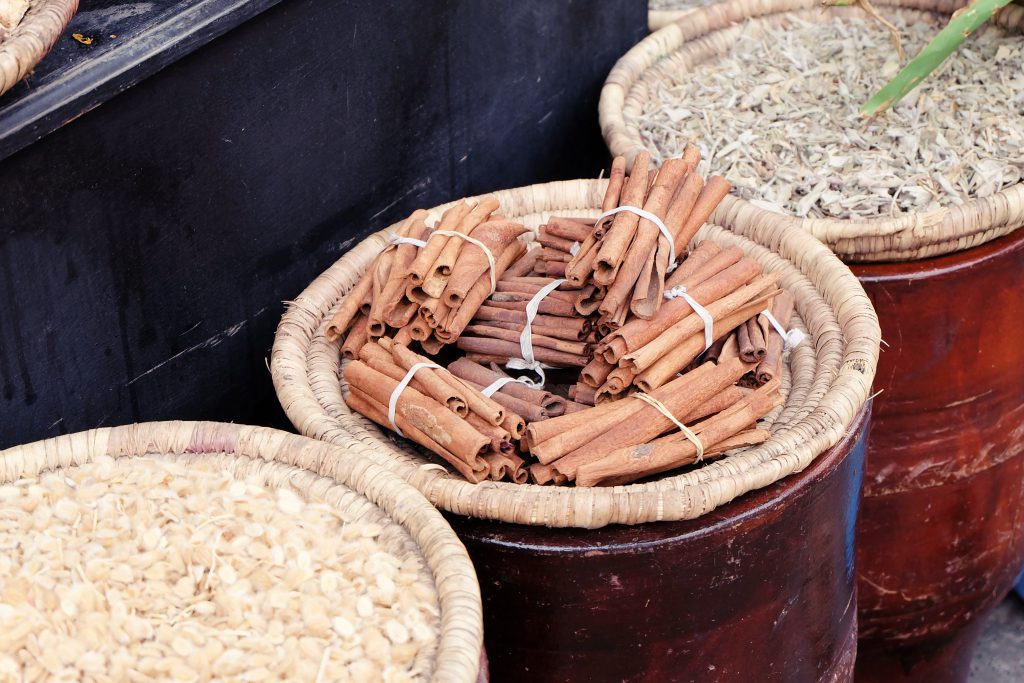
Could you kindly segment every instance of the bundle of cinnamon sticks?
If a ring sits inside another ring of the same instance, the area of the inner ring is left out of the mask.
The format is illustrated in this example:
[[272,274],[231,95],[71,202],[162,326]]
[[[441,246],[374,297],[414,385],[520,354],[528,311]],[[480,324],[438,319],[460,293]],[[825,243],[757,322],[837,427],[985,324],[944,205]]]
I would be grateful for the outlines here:
[[[350,388],[345,400],[351,408],[387,429],[398,429],[406,437],[441,457],[469,481],[498,480],[505,478],[521,483],[526,481],[525,461],[515,451],[526,425],[523,418],[497,401],[482,394],[477,388],[388,337],[381,337],[375,342],[368,342],[358,351],[358,359],[348,363],[342,372]],[[423,363],[433,366],[418,369],[404,388],[399,386],[413,366]],[[394,423],[389,417],[389,407],[394,396]]]
[[[505,364],[509,359],[522,357],[521,338],[527,319],[527,305],[547,286],[555,280],[545,276],[510,276],[508,270],[498,284],[495,292],[477,310],[473,319],[456,342],[456,346],[469,354],[475,362]],[[568,283],[563,283],[539,300],[536,313],[531,322],[531,342],[536,360],[550,367],[583,367],[590,361],[596,336],[593,320],[580,314],[574,306],[579,291]]]
[[524,226],[495,214],[499,204],[494,197],[485,197],[474,205],[462,200],[448,209],[432,231],[426,224],[427,211],[417,210],[399,226],[390,245],[381,253],[348,295],[328,324],[325,334],[331,342],[347,335],[341,350],[346,358],[354,359],[365,342],[390,335],[403,346],[416,339],[427,353],[434,353],[457,339],[506,269],[526,251],[526,243],[518,238],[528,230]]
[[[713,241],[688,244],[730,188],[728,182],[714,176],[706,183],[695,171],[700,155],[691,145],[680,159],[668,160],[656,173],[648,168],[649,158],[641,153],[627,178],[623,158],[614,161],[602,211],[632,206],[597,221],[553,216],[539,229],[533,246],[520,237],[527,229],[496,214],[499,202],[489,197],[474,205],[461,201],[445,213],[433,233],[425,224],[426,212],[417,211],[398,227],[396,237],[368,270],[330,321],[328,337],[348,333],[341,350],[351,361],[344,367],[349,407],[435,453],[470,481],[496,480],[589,486],[629,483],[764,441],[770,435],[756,423],[782,402],[779,390],[787,328],[794,310],[793,296],[778,287],[779,278],[737,247],[724,248]],[[579,373],[574,384],[546,387],[508,374],[502,368],[569,368]],[[417,341],[429,357],[449,343],[462,355],[445,367],[417,365],[431,362],[407,347]]]
[[688,145],[681,158],[667,160],[656,173],[650,169],[650,156],[646,153],[637,154],[631,175],[625,176],[625,159],[619,156],[613,162],[606,192],[602,205],[602,215],[619,210],[599,221],[565,268],[566,278],[581,289],[578,307],[586,315],[596,309],[600,315],[598,326],[603,335],[623,327],[629,315],[646,320],[652,319],[661,307],[666,277],[683,255],[687,244],[732,187],[724,178],[713,176],[706,182],[696,171],[701,156],[696,146]]

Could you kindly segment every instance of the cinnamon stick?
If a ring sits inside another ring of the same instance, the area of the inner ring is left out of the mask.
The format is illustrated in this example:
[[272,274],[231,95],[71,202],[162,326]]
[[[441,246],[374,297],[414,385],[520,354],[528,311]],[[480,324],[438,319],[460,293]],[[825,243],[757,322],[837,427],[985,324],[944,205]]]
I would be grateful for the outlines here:
[[[603,236],[594,268],[593,278],[596,283],[609,286],[613,283],[625,257],[626,251],[636,232],[641,217],[629,211],[623,211],[614,216],[611,226]],[[634,161],[633,170],[623,187],[619,205],[642,206],[648,189],[650,154],[641,151]]]
[[[782,359],[784,348],[784,339],[772,328],[766,341],[766,353],[764,358],[757,367],[755,373],[756,380],[760,384],[764,384],[781,377]],[[788,329],[794,309],[794,297],[787,291],[783,290],[774,300],[770,309],[773,315],[785,329]]]
[[[460,336],[456,341],[456,346],[464,351],[507,359],[521,357],[522,350],[519,343],[496,339]],[[537,361],[552,365],[566,367],[583,367],[588,363],[590,357],[566,353],[543,347],[534,347],[534,355]]]

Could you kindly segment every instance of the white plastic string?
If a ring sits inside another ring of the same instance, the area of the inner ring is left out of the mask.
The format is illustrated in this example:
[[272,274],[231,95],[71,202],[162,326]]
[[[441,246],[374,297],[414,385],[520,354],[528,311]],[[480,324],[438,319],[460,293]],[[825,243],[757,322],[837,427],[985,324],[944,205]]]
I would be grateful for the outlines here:
[[714,340],[713,335],[713,318],[707,309],[702,306],[691,296],[687,292],[685,286],[677,285],[664,293],[665,299],[683,298],[704,322],[705,340],[705,351],[712,346]]
[[768,308],[761,312],[778,333],[784,338],[784,348],[789,349],[799,344],[806,338],[806,334],[797,328],[793,328],[787,331],[773,315]]
[[404,437],[404,434],[397,425],[395,421],[395,414],[398,398],[408,385],[418,370],[425,368],[440,368],[441,366],[431,362],[419,362],[410,367],[404,378],[398,383],[389,400],[388,411],[388,419],[392,426],[395,432]]
[[423,248],[427,245],[426,241],[408,237],[399,237],[396,233],[390,232],[388,234],[388,240],[389,244],[397,245],[406,244],[411,244],[419,248]]
[[683,434],[696,447],[696,461],[702,460],[704,453],[704,445],[700,439],[694,432],[675,417],[662,402],[650,395],[642,392],[636,392],[632,396],[638,398],[651,405],[668,418],[672,422],[676,425]]
[[628,205],[624,205],[605,212],[600,215],[595,222],[595,226],[605,219],[618,213],[625,211],[635,214],[655,224],[666,239],[669,246],[669,260],[667,272],[672,272],[676,267],[676,253],[674,239],[672,235],[662,220],[654,214],[636,206]]
[[578,253],[581,247],[581,243],[578,241],[574,241],[570,247],[569,252],[571,256],[575,257]]
[[491,288],[491,293],[494,293],[496,286],[496,263],[494,255],[484,243],[468,235],[454,231],[446,230],[440,230],[432,233],[430,237],[434,235],[444,235],[457,238],[462,239],[476,246],[482,250],[487,259],[489,267],[489,273]]
[[489,398],[506,384],[512,382],[521,383],[525,385],[533,385],[533,382],[527,378],[504,377],[500,377],[479,392]]
[[[565,279],[557,279],[541,288],[532,298],[526,307],[526,319],[523,330],[520,336],[522,359],[512,358],[506,364],[507,368],[532,371],[539,375],[540,379],[539,387],[543,387],[546,380],[544,369],[547,367],[536,361],[532,341],[532,323],[536,316],[541,302],[545,297],[566,281]],[[538,386],[535,382],[533,386]]]

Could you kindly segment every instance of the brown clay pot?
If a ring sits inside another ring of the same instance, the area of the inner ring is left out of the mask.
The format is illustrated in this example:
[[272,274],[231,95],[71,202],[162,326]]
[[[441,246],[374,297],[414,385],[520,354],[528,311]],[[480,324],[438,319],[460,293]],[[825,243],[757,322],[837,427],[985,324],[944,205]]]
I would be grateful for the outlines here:
[[866,405],[842,442],[817,458],[807,470],[745,496],[696,520],[588,530],[528,527],[447,515],[466,546],[479,576],[484,603],[485,641],[494,683],[529,681],[651,681],[764,681],[811,682],[851,681],[857,642],[853,566],[854,529],[869,419]]
[[853,266],[879,315],[884,343],[875,380],[875,401],[857,540],[860,641],[856,680],[866,682],[926,681],[930,683],[966,681],[974,646],[986,613],[1009,591],[1024,559],[1024,346],[1024,230],[1015,234],[957,254],[915,262]]

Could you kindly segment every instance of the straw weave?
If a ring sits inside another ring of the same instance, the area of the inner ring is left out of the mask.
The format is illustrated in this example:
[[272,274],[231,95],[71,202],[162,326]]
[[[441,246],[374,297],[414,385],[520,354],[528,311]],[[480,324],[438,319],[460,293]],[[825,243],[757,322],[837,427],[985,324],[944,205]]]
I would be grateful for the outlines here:
[[33,0],[21,22],[8,32],[6,39],[0,40],[0,96],[10,89],[29,73],[43,58],[56,41],[78,8],[78,0]]
[[[646,149],[657,159],[657,150],[643,139],[637,121],[660,81],[677,79],[679,74],[732,48],[739,23],[752,18],[784,27],[788,18],[798,17],[804,21],[824,21],[861,11],[855,8],[822,8],[819,0],[733,0],[698,9],[688,10],[674,22],[648,36],[621,58],[607,77],[599,103],[599,114],[603,136],[613,155],[625,155],[630,164],[637,153]],[[854,262],[915,260],[950,253],[974,247],[1012,232],[1024,224],[1024,184],[1017,184],[986,198],[975,198],[960,205],[927,212],[910,212],[894,217],[856,220],[788,217],[791,222],[825,242],[845,261]],[[889,6],[889,12],[911,16],[922,12],[945,17],[964,4],[962,0],[877,0],[874,4]],[[1007,6],[992,20],[1005,30],[1018,32],[1024,29],[1024,6]],[[736,204],[753,205],[731,196],[711,218],[720,223]]]
[[[547,487],[500,482],[470,483],[425,458],[417,449],[350,410],[344,402],[339,344],[326,341],[325,323],[385,244],[385,230],[370,236],[333,265],[292,302],[279,325],[272,354],[271,369],[278,398],[296,428],[306,435],[333,442],[386,466],[420,489],[432,503],[455,514],[532,525],[590,528],[655,521],[696,518],[750,490],[763,487],[803,468],[844,436],[859,411],[865,406],[877,363],[879,339],[878,320],[862,288],[847,267],[811,236],[765,212],[749,213],[739,207],[735,234],[716,226],[704,226],[697,237],[740,246],[768,270],[781,272],[783,285],[793,293],[801,322],[811,338],[791,353],[787,402],[772,424],[772,437],[765,443],[684,474],[665,477],[650,483],[613,487]],[[607,181],[573,180],[497,192],[501,213],[535,229],[551,215],[596,216]],[[449,205],[444,205],[429,212],[436,219]]]
[[400,558],[416,556],[427,569],[438,593],[442,628],[434,661],[418,662],[432,681],[472,683],[478,679],[482,648],[482,609],[478,581],[464,547],[438,512],[415,489],[378,465],[329,444],[267,428],[208,422],[155,422],[81,432],[0,451],[0,483],[47,471],[88,463],[100,456],[125,457],[171,457],[188,462],[198,459],[210,460],[240,476],[256,476],[271,488],[287,485],[316,496],[340,510],[346,520],[380,524],[384,529],[379,542]]

